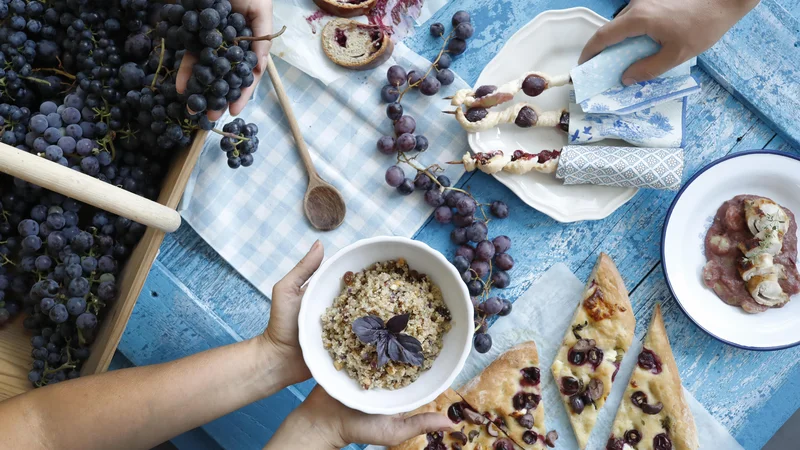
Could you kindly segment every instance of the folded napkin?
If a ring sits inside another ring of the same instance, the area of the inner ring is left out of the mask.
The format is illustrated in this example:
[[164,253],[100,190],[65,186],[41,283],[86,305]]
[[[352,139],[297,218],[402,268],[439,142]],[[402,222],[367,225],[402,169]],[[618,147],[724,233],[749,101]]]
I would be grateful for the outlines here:
[[699,84],[690,74],[691,67],[696,64],[696,57],[669,71],[654,80],[634,84],[630,86],[623,86],[621,76],[631,64],[655,53],[660,49],[660,45],[647,36],[629,38],[608,48],[590,60],[571,70],[570,74],[575,88],[576,101],[586,113],[629,114],[674,99],[687,96],[700,90]]
[[[327,256],[359,239],[379,235],[412,236],[433,212],[418,192],[405,198],[384,183],[385,170],[395,162],[395,157],[380,154],[375,147],[379,136],[393,132],[391,122],[385,115],[386,104],[380,100],[380,90],[386,83],[386,69],[394,63],[418,71],[431,63],[401,44],[396,44],[393,58],[379,68],[366,72],[355,72],[326,86],[276,57],[275,62],[315,165],[321,176],[341,191],[347,206],[347,215],[343,224],[334,231],[323,233],[311,228],[303,213],[302,204],[307,178],[284,115],[267,75],[258,87],[253,98],[241,115],[246,121],[257,123],[261,144],[252,167],[232,170],[226,166],[224,153],[219,150],[219,135],[211,134],[195,168],[180,213],[200,236],[261,292],[270,297],[272,287],[305,253],[317,238],[322,240]],[[453,85],[443,87],[439,95],[430,98],[412,91],[402,99],[405,112],[416,119],[417,132],[429,138],[429,149],[418,157],[418,162],[446,167],[446,174],[454,183],[463,173],[463,167],[444,164],[461,157],[468,146],[465,134],[457,122],[440,113],[450,103],[440,98],[469,86],[457,77]],[[412,177],[417,173],[404,166],[406,176]]]
[[563,179],[565,185],[582,184],[674,190],[680,189],[684,165],[684,154],[681,148],[644,148],[593,146],[566,146],[562,150],[556,174],[556,178]]
[[570,115],[569,128],[569,144],[576,144],[593,143],[607,139],[621,139],[635,146],[650,147],[683,147],[685,113],[686,109],[686,98],[668,101],[622,116],[611,113],[586,113],[575,103],[574,90],[570,94],[571,100],[569,108]]
[[[515,302],[510,315],[500,319],[489,329],[493,339],[492,349],[484,355],[472,350],[463,369],[452,386],[458,388],[477,375],[503,352],[524,341],[534,340],[537,345],[543,390],[542,404],[545,408],[546,430],[556,429],[560,436],[555,447],[561,450],[579,450],[578,446],[550,368],[560,346],[565,332],[570,323],[583,291],[583,283],[563,264],[559,263],[550,268]],[[600,413],[586,450],[604,450],[607,442],[615,416],[641,347],[641,336],[650,320],[650,310],[639,314],[637,330],[640,330],[622,363],[609,397]],[[729,432],[685,388],[684,393],[696,423],[701,449],[743,450]],[[681,365],[680,350],[672,342],[676,357]],[[383,447],[371,446],[367,450],[376,450]]]

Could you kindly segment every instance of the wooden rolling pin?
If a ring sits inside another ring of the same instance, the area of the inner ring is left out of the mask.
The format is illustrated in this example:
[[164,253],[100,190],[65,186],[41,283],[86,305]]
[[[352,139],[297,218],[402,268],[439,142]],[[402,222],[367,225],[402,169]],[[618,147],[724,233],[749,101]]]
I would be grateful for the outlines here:
[[0,171],[7,174],[104,210],[165,232],[173,232],[180,226],[181,220],[178,212],[163,205],[87,175],[0,142]]

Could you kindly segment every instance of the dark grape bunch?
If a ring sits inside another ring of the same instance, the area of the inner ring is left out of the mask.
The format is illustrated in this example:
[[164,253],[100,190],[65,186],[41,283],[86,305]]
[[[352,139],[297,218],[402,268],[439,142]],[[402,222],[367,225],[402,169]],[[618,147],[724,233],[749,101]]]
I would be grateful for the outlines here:
[[[488,205],[479,203],[470,192],[453,187],[449,178],[441,173],[442,168],[437,165],[425,167],[418,162],[418,156],[428,148],[428,139],[416,133],[416,122],[413,117],[403,114],[401,99],[410,89],[418,87],[423,95],[435,95],[442,85],[450,85],[455,76],[448,68],[452,62],[451,55],[460,55],[466,50],[466,41],[474,32],[468,12],[460,11],[451,18],[454,30],[445,37],[445,26],[437,22],[430,27],[431,35],[443,38],[445,42],[436,60],[426,74],[421,75],[414,71],[408,73],[400,66],[389,67],[387,74],[388,84],[382,88],[381,97],[387,104],[387,115],[393,122],[394,136],[382,136],[376,145],[382,154],[396,155],[398,163],[388,168],[385,174],[385,182],[402,195],[409,195],[416,191],[422,191],[427,204],[434,208],[434,217],[439,223],[456,225],[451,234],[451,240],[459,246],[452,262],[462,277],[472,298],[476,313],[474,347],[481,353],[488,352],[492,345],[491,336],[486,333],[488,320],[494,316],[504,316],[511,312],[512,302],[490,295],[492,288],[507,288],[510,283],[509,271],[515,263],[508,253],[512,241],[506,236],[498,236],[490,241],[488,237],[488,224],[491,220],[484,209],[488,207],[492,215],[501,220],[509,215],[508,206],[499,200]],[[407,177],[400,163],[406,164],[417,172],[413,177]],[[438,70],[435,78],[429,76],[433,69]],[[418,152],[411,157],[409,152]],[[397,90],[404,85],[402,92]]]
[[241,166],[247,167],[253,164],[253,158],[252,154],[257,151],[259,141],[256,135],[258,131],[257,125],[253,123],[245,124],[244,119],[238,118],[232,122],[227,124],[223,127],[224,136],[221,140],[220,144],[221,150],[225,151],[228,158],[228,166],[235,169]]

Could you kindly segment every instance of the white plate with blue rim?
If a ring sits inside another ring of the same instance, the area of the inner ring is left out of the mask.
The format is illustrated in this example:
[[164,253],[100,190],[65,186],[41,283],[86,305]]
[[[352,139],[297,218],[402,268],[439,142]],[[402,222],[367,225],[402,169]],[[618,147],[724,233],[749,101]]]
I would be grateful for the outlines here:
[[800,156],[783,152],[757,150],[733,154],[713,162],[696,173],[677,194],[666,216],[661,245],[662,266],[666,282],[679,305],[690,319],[712,336],[730,345],[751,350],[777,350],[800,344],[800,294],[792,297],[783,308],[771,308],[756,314],[747,313],[739,307],[726,304],[703,283],[702,272],[707,261],[705,255],[705,237],[718,209],[725,201],[742,194],[758,195],[771,199],[800,217]]
[[[500,85],[514,79],[524,72],[537,71],[555,75],[565,73],[574,67],[585,44],[598,28],[609,21],[589,9],[579,7],[567,9],[546,11],[540,14],[514,34],[484,69],[477,81],[475,87],[483,85]],[[635,195],[638,189],[606,186],[578,185],[565,185],[552,174],[532,172],[521,175],[499,172],[493,176],[505,185],[525,203],[560,222],[573,222],[583,220],[598,220],[606,217],[623,205]],[[525,130],[508,123],[490,130],[468,134],[468,141],[473,152],[486,152],[500,149],[512,152],[517,149],[536,154],[541,150],[560,149],[567,144],[567,134],[559,130],[535,128]],[[547,90],[532,101],[545,110],[562,109],[568,107],[570,86],[562,86]],[[514,103],[532,100],[520,92],[514,99]],[[626,145],[620,141],[606,140],[603,145]]]

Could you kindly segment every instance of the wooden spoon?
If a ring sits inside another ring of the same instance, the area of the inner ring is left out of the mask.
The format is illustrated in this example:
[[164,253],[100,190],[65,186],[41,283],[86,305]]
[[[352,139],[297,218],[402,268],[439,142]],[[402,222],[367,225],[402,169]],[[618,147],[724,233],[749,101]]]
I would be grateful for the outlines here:
[[299,153],[307,171],[309,179],[307,190],[304,197],[303,205],[305,214],[312,226],[321,231],[329,231],[339,227],[344,220],[346,213],[346,205],[340,192],[333,186],[321,178],[315,169],[298,124],[294,116],[290,101],[287,96],[272,58],[268,54],[267,59],[267,70],[280,103],[288,121]]

